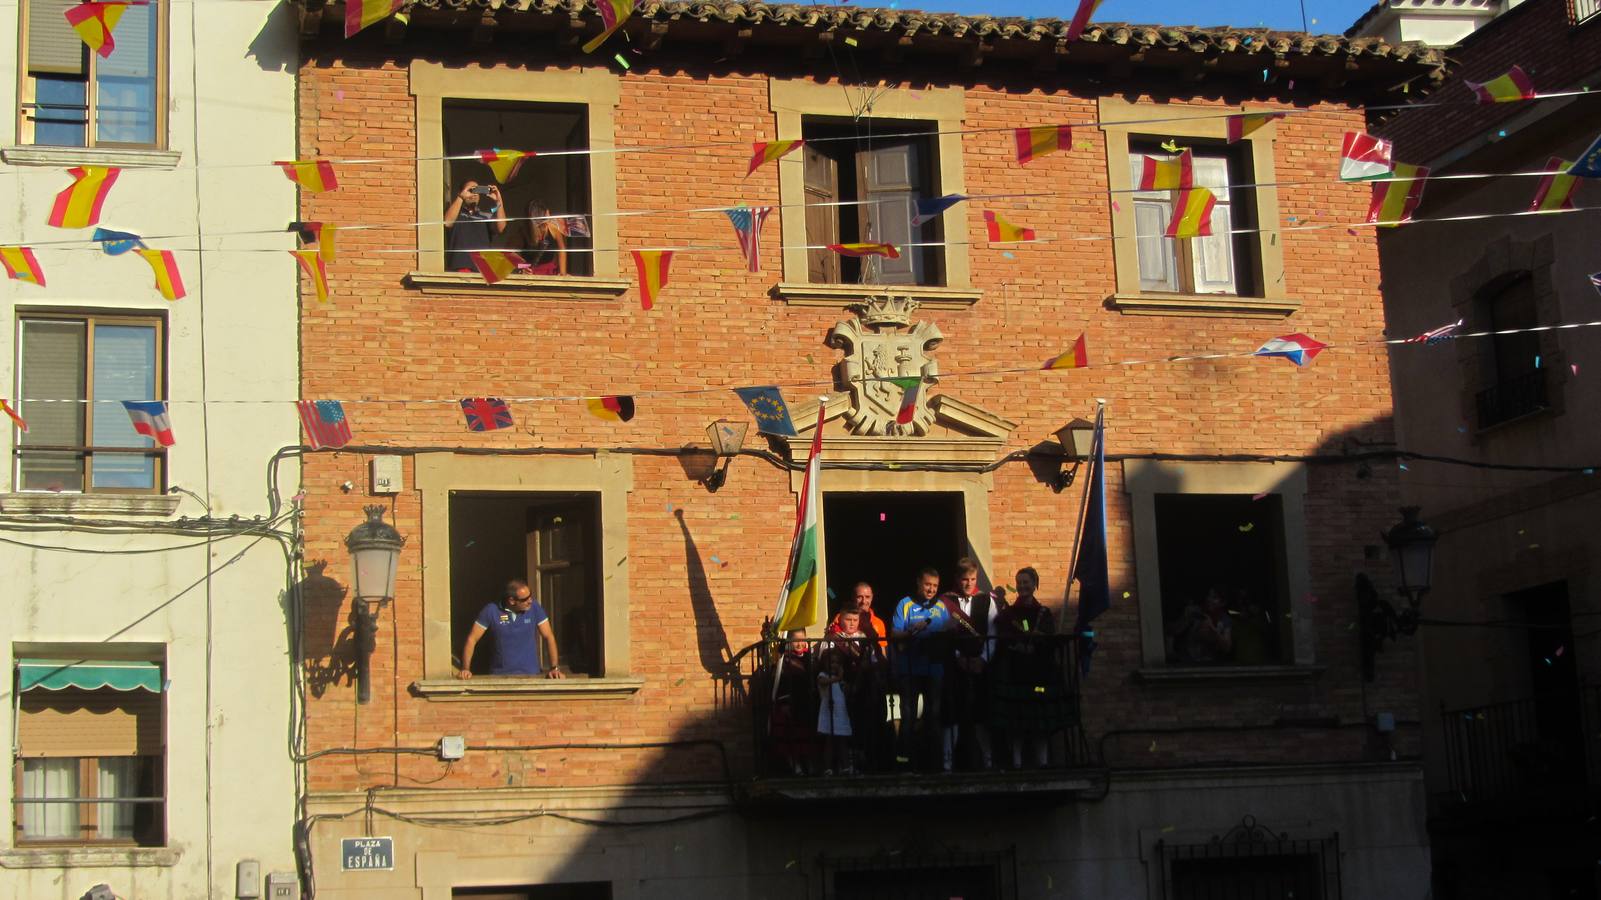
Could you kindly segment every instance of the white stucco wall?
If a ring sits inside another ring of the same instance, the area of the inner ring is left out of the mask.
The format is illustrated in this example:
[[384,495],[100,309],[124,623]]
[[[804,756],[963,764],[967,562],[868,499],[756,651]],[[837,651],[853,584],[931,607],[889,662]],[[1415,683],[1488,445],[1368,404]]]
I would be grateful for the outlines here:
[[[0,356],[0,396],[15,397],[17,311],[29,309],[161,310],[167,312],[166,381],[176,439],[167,480],[206,497],[219,518],[267,514],[267,461],[278,448],[298,443],[297,279],[287,234],[226,236],[225,232],[282,229],[295,215],[295,190],[269,162],[294,156],[296,34],[292,16],[272,2],[184,2],[169,7],[168,146],[181,155],[172,167],[125,168],[105,204],[101,225],[147,235],[150,247],[175,250],[189,296],[170,304],[155,292],[150,268],[140,258],[38,246],[48,288],[0,280],[0,325],[7,340]],[[187,548],[133,555],[89,555],[0,544],[3,689],[0,726],[12,733],[13,649],[53,643],[139,642],[164,645],[170,688],[166,693],[167,853],[72,857],[67,868],[51,856],[14,848],[10,777],[0,780],[6,829],[0,836],[0,897],[76,898],[101,881],[128,898],[234,897],[234,867],[240,859],[260,860],[263,872],[293,870],[294,781],[287,745],[290,709],[284,556],[276,541],[231,536],[208,548],[215,574],[207,581],[207,548],[180,534],[97,535],[61,530],[33,533],[0,528],[0,538],[86,550]],[[49,227],[46,214],[73,161],[51,165],[0,165],[0,244],[40,243],[90,235]],[[0,85],[0,108],[18,108],[15,52]],[[17,5],[0,14],[0,46],[17,47]],[[13,491],[13,429],[0,430],[6,461],[0,492]],[[290,463],[279,474],[284,496],[297,491],[298,469]],[[184,497],[173,517],[205,515],[200,503]],[[0,145],[15,146],[14,123],[0,123]],[[127,520],[145,524],[171,520],[146,516]],[[26,520],[5,512],[0,526]]]

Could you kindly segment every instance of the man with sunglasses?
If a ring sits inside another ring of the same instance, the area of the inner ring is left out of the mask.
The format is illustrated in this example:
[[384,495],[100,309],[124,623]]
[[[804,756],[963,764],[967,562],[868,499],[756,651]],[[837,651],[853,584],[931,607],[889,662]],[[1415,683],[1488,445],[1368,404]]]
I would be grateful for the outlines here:
[[470,679],[473,656],[477,645],[486,632],[493,632],[491,675],[538,675],[542,673],[539,647],[541,641],[550,666],[542,671],[547,678],[565,678],[559,667],[557,645],[548,615],[534,598],[527,582],[515,578],[507,584],[503,602],[488,604],[481,610],[466,639],[462,654],[462,667],[457,673],[458,679]]

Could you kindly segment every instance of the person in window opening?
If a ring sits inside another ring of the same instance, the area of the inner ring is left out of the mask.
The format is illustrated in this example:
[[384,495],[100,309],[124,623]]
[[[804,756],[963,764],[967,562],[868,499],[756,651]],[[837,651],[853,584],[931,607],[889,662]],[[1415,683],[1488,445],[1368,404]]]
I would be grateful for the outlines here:
[[852,606],[843,607],[835,616],[825,633],[831,637],[854,638],[839,644],[847,651],[847,668],[852,690],[850,698],[855,743],[866,761],[863,768],[874,768],[888,763],[886,756],[893,746],[893,735],[898,731],[900,720],[898,697],[887,690],[889,683],[887,665],[888,629],[883,621],[873,613],[873,588],[866,582],[858,582],[853,589]]
[[1229,661],[1233,648],[1233,631],[1225,599],[1224,588],[1214,585],[1208,592],[1203,602],[1190,604],[1169,631],[1173,636],[1176,656],[1181,663],[1206,664]]
[[530,275],[568,275],[567,244],[567,221],[565,217],[553,216],[549,207],[543,200],[536,198],[528,203],[525,223],[527,239],[524,245]]
[[448,231],[446,266],[449,271],[472,272],[477,271],[468,255],[468,251],[492,249],[496,246],[497,238],[506,231],[507,221],[500,188],[494,184],[482,185],[468,179],[444,212],[444,223]]
[[780,761],[795,775],[805,775],[816,745],[815,716],[816,683],[813,679],[810,645],[804,627],[787,631],[775,674],[779,682],[774,687],[773,703],[769,725],[769,737]]
[[1270,645],[1273,626],[1272,616],[1254,596],[1244,589],[1236,589],[1232,595],[1228,611],[1231,620],[1231,636],[1234,662],[1239,665],[1263,665],[1271,662],[1273,654]]
[[950,670],[945,673],[944,722],[942,753],[943,769],[952,770],[955,752],[959,743],[968,748],[966,756],[970,758],[973,745],[977,746],[982,769],[993,767],[991,739],[988,723],[988,688],[987,669],[992,653],[993,622],[1003,602],[996,595],[1004,592],[982,592],[979,588],[979,565],[971,557],[963,557],[958,562],[958,590],[941,597],[950,617],[950,629],[955,641]]
[[1014,770],[1024,766],[1027,746],[1027,765],[1035,767],[1047,766],[1050,736],[1065,726],[1072,713],[1062,673],[1062,659],[1056,655],[1062,645],[1043,640],[1056,633],[1054,613],[1036,599],[1040,579],[1034,567],[1026,567],[1016,572],[1016,595],[1011,604],[997,614],[993,627],[997,636],[991,676],[991,725],[1006,738]]
[[489,603],[480,611],[464,643],[458,679],[469,679],[473,677],[471,669],[475,648],[487,631],[494,634],[491,675],[538,675],[542,673],[539,646],[542,641],[549,666],[542,671],[547,678],[558,679],[566,677],[559,667],[559,657],[556,640],[547,614],[534,598],[527,582],[516,578],[507,583],[504,600],[498,603]]
[[849,696],[851,689],[842,649],[831,647],[824,651],[816,680],[818,693],[817,733],[823,738],[823,775],[830,776],[837,773],[849,775],[855,773],[850,763],[849,747],[852,734],[851,720],[849,712]]
[[933,759],[933,746],[938,743],[944,670],[943,657],[948,655],[948,646],[942,636],[950,624],[950,614],[938,598],[940,577],[937,569],[925,568],[919,572],[915,593],[899,601],[891,623],[890,638],[895,647],[894,670],[904,724],[899,733],[897,763],[903,765],[912,764],[914,743],[919,749],[918,760]]

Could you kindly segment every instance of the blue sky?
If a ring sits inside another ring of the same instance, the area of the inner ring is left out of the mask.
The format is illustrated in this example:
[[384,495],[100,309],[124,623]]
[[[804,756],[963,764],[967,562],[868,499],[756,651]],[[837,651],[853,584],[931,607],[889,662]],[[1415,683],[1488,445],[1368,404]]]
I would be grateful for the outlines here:
[[[1227,25],[1301,30],[1302,26],[1301,5],[1297,0],[1103,0],[1094,20],[1173,25]],[[1075,0],[894,0],[896,6],[936,11],[1013,16],[1068,18],[1076,6]],[[1308,30],[1319,33],[1341,33],[1373,4],[1373,0],[1305,0]],[[862,5],[889,6],[893,0],[858,0]]]

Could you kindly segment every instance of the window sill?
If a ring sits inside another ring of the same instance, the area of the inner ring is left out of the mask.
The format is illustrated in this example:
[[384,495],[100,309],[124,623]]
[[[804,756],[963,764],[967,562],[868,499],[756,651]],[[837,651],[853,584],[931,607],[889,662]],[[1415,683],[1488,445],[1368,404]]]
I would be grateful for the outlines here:
[[446,679],[422,679],[411,684],[413,693],[430,700],[465,700],[512,696],[526,696],[532,699],[622,699],[632,696],[645,684],[644,679],[627,677],[550,679],[536,676],[476,676],[470,680]]
[[564,300],[606,300],[618,298],[634,285],[632,281],[581,276],[554,276],[514,275],[494,284],[487,283],[476,273],[452,272],[414,272],[407,274],[406,283],[426,294],[493,296],[521,295]]
[[1266,681],[1302,681],[1317,678],[1325,671],[1325,666],[1273,665],[1259,666],[1187,666],[1143,667],[1136,670],[1136,678],[1147,683],[1160,685],[1213,684],[1225,682]]
[[13,514],[101,514],[158,517],[169,517],[174,514],[182,498],[171,494],[60,493],[31,492],[0,493],[0,513]]
[[1156,315],[1277,319],[1291,315],[1301,308],[1300,301],[1287,298],[1257,298],[1218,294],[1172,294],[1150,293],[1126,294],[1118,293],[1107,300],[1107,307],[1128,315]]
[[96,148],[33,146],[0,147],[0,160],[11,165],[67,167],[94,165],[128,168],[175,168],[182,159],[182,151],[132,148]]
[[908,285],[833,284],[790,283],[780,282],[771,289],[770,296],[794,306],[839,307],[859,301],[868,296],[886,296],[914,299],[925,309],[968,309],[983,297],[980,289]]
[[170,867],[176,865],[181,855],[180,850],[169,848],[58,846],[46,848],[14,848],[0,850],[0,868],[20,869],[39,868],[73,868],[84,867],[107,868],[136,867]]

